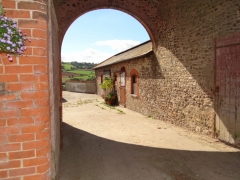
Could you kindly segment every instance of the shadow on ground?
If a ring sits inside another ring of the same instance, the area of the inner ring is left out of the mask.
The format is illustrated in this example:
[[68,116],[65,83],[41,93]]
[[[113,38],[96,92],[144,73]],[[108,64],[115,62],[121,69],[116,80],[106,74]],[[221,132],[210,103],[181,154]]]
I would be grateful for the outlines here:
[[236,180],[240,179],[240,152],[213,152],[191,151],[167,149],[148,147],[131,144],[122,143],[99,137],[71,126],[63,122],[62,126],[64,137],[64,145],[61,152],[60,173],[60,180],[166,180]]
[[64,98],[62,98],[62,103],[69,102]]

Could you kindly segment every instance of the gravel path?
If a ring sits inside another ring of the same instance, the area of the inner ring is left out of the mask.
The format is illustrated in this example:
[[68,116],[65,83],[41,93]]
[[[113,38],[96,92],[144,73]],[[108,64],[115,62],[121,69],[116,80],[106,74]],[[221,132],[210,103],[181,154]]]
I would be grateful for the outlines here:
[[60,164],[60,180],[240,180],[240,150],[225,145],[214,139],[189,132],[189,131],[161,121],[144,116],[140,114],[121,107],[117,107],[111,108],[103,104],[102,98],[96,95],[68,92],[64,91],[63,96],[66,102],[63,103],[63,138],[64,146],[61,151]]

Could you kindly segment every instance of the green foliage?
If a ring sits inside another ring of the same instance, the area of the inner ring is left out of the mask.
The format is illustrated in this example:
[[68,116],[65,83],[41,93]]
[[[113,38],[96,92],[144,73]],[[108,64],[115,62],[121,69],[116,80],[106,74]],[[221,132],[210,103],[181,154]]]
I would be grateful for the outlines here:
[[[27,38],[26,37],[26,33],[22,33],[22,31],[17,28],[17,23],[15,22],[10,18],[0,15],[0,52],[4,52],[8,53],[8,58],[11,62],[12,60],[12,56],[11,58],[10,54],[17,55],[22,55],[23,53],[26,49],[26,42]],[[2,11],[1,8],[0,6],[0,11]]]
[[90,70],[77,69],[68,71],[69,72],[83,75],[95,75],[95,72],[91,70]]
[[103,83],[100,84],[100,87],[103,89],[108,90],[112,90],[114,86],[113,81],[111,78],[105,77]]
[[115,100],[116,96],[115,92],[113,91],[111,91],[105,95],[105,98],[104,96],[105,101],[114,100]]
[[62,71],[65,72],[74,73],[79,75],[74,75],[74,77],[64,77],[62,78],[62,82],[66,82],[65,81],[70,79],[73,78],[76,80],[95,80],[95,72],[94,70],[86,69],[76,69],[78,68],[74,65],[77,63],[74,63],[62,62]]
[[93,63],[81,62],[74,61],[70,63],[72,64],[72,65],[76,67],[76,69],[91,69],[98,64]]
[[62,70],[64,71],[68,71],[73,70],[71,68],[73,67],[74,68],[76,67],[69,63],[62,63]]
[[73,61],[75,62],[62,62],[62,66],[64,66],[63,71],[69,71],[83,69],[89,69],[89,70],[93,68],[93,67],[97,65],[98,64],[93,63],[81,62]]
[[104,97],[105,102],[109,104],[109,105],[113,105],[115,103],[116,95],[116,94],[113,89],[114,85],[113,80],[111,78],[105,77],[103,83],[100,84],[100,88],[104,89],[105,90],[107,91],[103,94],[102,95],[103,99]]
[[[105,103],[104,104],[105,106],[113,110],[119,111],[117,112],[120,114],[127,114],[121,110],[116,108],[116,107],[111,106]],[[102,102],[102,104],[103,104],[103,103]]]
[[3,7],[2,4],[2,0],[0,0],[0,15],[3,15],[4,13]]

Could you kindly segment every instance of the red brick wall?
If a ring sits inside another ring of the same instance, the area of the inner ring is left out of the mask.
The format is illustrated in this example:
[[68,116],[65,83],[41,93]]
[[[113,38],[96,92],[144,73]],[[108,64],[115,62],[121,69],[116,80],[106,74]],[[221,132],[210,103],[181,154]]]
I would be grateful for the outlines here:
[[9,62],[5,54],[2,53],[0,57],[0,145],[0,179],[28,180],[32,179],[37,180],[49,179],[50,169],[50,127],[49,86],[47,46],[47,8],[46,1],[40,0],[36,1],[14,0],[3,0],[2,2],[6,12],[6,16],[13,18],[18,24],[19,28],[26,32],[28,37],[32,42],[27,44],[27,50],[23,56],[13,58],[13,62]]

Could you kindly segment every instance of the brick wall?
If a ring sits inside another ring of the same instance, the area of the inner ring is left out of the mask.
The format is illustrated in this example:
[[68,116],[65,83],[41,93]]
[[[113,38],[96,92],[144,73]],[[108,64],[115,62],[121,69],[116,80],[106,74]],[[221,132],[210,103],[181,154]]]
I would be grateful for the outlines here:
[[13,63],[9,61],[3,52],[0,57],[0,106],[0,179],[12,180],[49,179],[50,169],[50,129],[49,84],[49,78],[47,43],[47,8],[46,1],[12,0],[1,0],[6,12],[6,16],[13,18],[18,24],[19,28],[26,32],[28,37],[32,42],[27,44],[27,50],[23,56],[13,58]]

